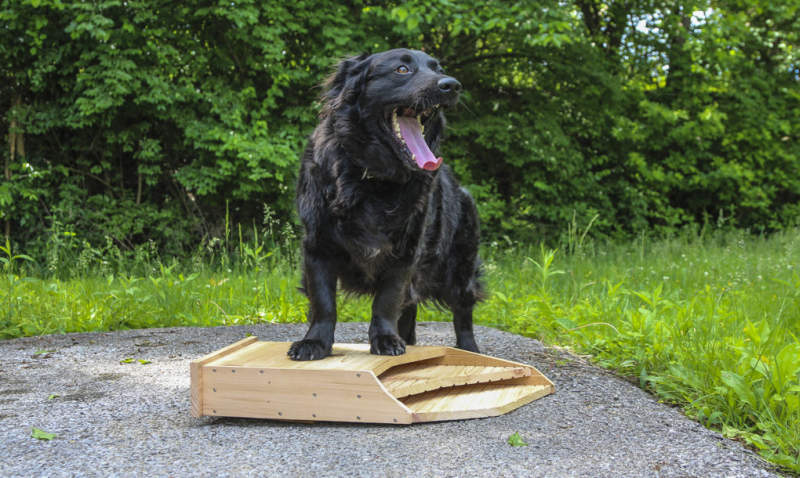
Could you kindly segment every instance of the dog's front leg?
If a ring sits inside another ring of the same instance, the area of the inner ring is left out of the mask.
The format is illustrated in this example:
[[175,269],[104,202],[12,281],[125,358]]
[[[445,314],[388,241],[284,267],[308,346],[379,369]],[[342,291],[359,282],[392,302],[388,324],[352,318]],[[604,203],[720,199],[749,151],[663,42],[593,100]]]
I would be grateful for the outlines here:
[[405,353],[405,343],[398,333],[398,322],[405,298],[410,276],[410,267],[399,267],[388,270],[382,276],[372,306],[372,317],[369,329],[370,349],[372,354],[385,355],[400,355]]
[[333,265],[329,259],[309,254],[305,255],[304,262],[304,283],[305,292],[309,299],[308,321],[309,327],[304,339],[293,343],[290,347],[288,353],[289,357],[294,360],[318,360],[330,355],[334,339],[334,332],[337,318],[336,313],[336,284],[337,278]]

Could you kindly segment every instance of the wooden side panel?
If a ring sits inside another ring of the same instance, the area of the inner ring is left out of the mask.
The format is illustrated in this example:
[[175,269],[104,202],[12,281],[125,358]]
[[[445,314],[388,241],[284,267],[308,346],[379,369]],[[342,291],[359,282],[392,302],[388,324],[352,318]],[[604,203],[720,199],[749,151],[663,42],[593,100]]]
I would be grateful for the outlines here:
[[202,365],[195,362],[190,362],[190,382],[191,404],[191,415],[195,417],[201,417],[203,414],[202,410],[203,408],[202,381]]
[[385,356],[369,354],[369,344],[336,344],[333,348],[332,355],[321,360],[307,361],[293,361],[287,355],[288,348],[291,344],[287,342],[257,342],[251,346],[223,356],[210,363],[219,366],[229,366],[274,368],[300,370],[339,370],[360,371],[365,370],[372,371],[377,375],[394,366],[444,356],[447,352],[447,347],[407,346],[405,354],[397,356]]
[[202,394],[204,398],[202,405],[202,415],[265,418],[284,420],[337,421],[408,424],[412,422],[412,416],[409,409],[389,394],[371,371],[283,369],[257,368],[213,365],[203,366]]
[[395,367],[382,374],[379,378],[389,392],[396,398],[400,398],[441,388],[447,387],[506,380],[531,375],[531,369],[523,366],[505,367],[465,365],[437,365],[426,362],[418,362]]
[[206,355],[190,363],[190,382],[191,404],[191,413],[194,417],[198,417],[202,416],[203,405],[202,376],[202,367],[204,364],[239,350],[248,346],[256,341],[258,337],[252,336],[243,339],[221,349]]
[[410,396],[402,399],[403,403],[413,412],[413,422],[421,422],[464,419],[501,415],[553,392],[553,386],[526,383],[530,376],[514,380],[441,389],[417,395]]

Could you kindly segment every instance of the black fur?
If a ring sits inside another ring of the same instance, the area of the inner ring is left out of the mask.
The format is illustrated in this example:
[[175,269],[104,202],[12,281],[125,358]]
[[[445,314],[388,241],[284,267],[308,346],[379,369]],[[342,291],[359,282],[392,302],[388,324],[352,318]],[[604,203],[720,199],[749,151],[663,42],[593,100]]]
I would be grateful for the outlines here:
[[437,61],[421,51],[398,49],[367,56],[363,55],[342,61],[333,75],[325,83],[319,122],[302,157],[297,188],[297,207],[304,227],[302,291],[309,297],[309,328],[303,340],[293,343],[287,355],[296,360],[318,360],[330,354],[334,338],[337,280],[346,291],[374,295],[369,333],[372,354],[397,355],[404,353],[406,344],[415,344],[416,306],[423,301],[434,301],[450,308],[453,314],[457,346],[470,351],[478,351],[472,328],[472,308],[483,296],[478,255],[479,223],[473,199],[458,183],[446,163],[433,172],[419,168],[393,132],[391,119],[394,108],[410,108],[417,112],[426,112],[424,139],[435,152],[444,128],[444,116],[435,105],[452,106],[457,102],[460,84],[443,73]]

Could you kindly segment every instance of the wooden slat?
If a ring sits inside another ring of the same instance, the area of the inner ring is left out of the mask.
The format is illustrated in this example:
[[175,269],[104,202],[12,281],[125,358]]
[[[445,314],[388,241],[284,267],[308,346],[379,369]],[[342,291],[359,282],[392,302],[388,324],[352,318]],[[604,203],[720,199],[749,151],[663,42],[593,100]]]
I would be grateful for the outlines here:
[[531,375],[530,369],[524,366],[510,367],[500,367],[465,365],[436,365],[426,362],[408,364],[390,369],[379,377],[386,388],[394,397],[399,398],[434,390],[439,388],[511,379]]
[[208,354],[190,363],[190,382],[191,404],[191,414],[196,417],[202,416],[203,402],[202,388],[203,384],[202,372],[201,370],[203,365],[211,361],[218,359],[248,346],[256,341],[258,337],[252,336],[243,339],[223,348]]
[[423,422],[474,418],[500,415],[553,392],[553,386],[544,385],[526,384],[524,378],[510,381],[488,383],[441,389],[407,397],[400,400],[413,412],[413,422]]
[[430,363],[442,365],[465,365],[488,366],[511,367],[518,366],[525,367],[531,370],[530,379],[530,384],[548,385],[554,389],[554,384],[542,374],[539,370],[532,366],[525,364],[458,349],[447,347],[445,355],[430,360]]
[[286,354],[291,343],[285,342],[258,342],[250,347],[231,354],[225,355],[209,364],[220,366],[235,366],[307,370],[345,370],[354,371],[369,370],[378,375],[390,368],[399,365],[444,356],[447,352],[447,347],[407,346],[405,355],[391,356],[374,355],[370,353],[368,344],[337,344],[333,346],[332,355],[321,360],[303,361],[293,361]]

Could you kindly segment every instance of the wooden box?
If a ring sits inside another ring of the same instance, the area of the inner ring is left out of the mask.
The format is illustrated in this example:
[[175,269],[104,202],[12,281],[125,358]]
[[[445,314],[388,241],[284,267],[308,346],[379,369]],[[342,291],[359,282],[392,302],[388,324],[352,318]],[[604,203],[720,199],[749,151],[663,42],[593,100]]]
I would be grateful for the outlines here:
[[554,392],[554,385],[534,367],[448,347],[438,346],[408,346],[405,354],[398,356],[371,355],[367,344],[335,344],[332,356],[316,361],[292,361],[286,354],[290,343],[257,341],[256,337],[249,337],[190,363],[192,414],[196,416],[250,417],[283,420],[365,422],[398,424],[497,416]]

